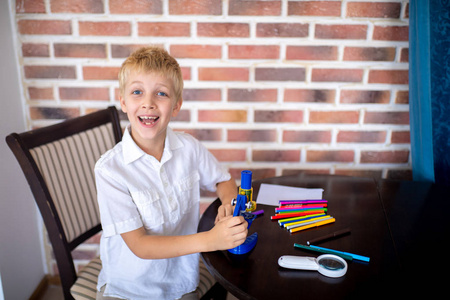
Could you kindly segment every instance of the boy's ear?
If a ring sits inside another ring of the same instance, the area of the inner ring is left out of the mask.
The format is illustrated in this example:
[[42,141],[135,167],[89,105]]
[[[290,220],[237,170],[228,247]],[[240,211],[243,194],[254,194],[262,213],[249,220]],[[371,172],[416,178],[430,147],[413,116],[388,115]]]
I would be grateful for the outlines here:
[[125,100],[122,96],[123,95],[119,95],[119,99],[122,111],[125,113],[127,113],[126,109]]
[[182,97],[180,97],[174,106],[173,109],[172,113],[172,117],[176,117],[179,112],[181,109],[182,104],[183,100]]

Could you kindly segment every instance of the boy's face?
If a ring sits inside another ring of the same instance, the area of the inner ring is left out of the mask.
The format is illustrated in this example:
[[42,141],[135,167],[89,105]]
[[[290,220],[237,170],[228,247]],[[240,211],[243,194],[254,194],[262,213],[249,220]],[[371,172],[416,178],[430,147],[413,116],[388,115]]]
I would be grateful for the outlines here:
[[164,144],[168,124],[171,118],[176,116],[181,109],[182,99],[175,99],[173,85],[171,80],[163,76],[157,75],[153,73],[135,72],[131,72],[125,84],[124,93],[119,97],[122,111],[126,113],[131,125],[131,134],[135,142],[147,153],[155,151],[162,151]]

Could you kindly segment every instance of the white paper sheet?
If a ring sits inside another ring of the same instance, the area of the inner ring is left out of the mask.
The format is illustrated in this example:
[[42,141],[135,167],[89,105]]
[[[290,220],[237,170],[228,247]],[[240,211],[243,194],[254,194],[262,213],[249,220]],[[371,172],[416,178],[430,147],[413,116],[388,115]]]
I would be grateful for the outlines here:
[[257,198],[257,204],[264,204],[268,205],[279,206],[279,200],[311,200],[322,199],[323,189],[319,188],[304,188],[284,186],[271,184],[267,184],[263,183],[260,187]]

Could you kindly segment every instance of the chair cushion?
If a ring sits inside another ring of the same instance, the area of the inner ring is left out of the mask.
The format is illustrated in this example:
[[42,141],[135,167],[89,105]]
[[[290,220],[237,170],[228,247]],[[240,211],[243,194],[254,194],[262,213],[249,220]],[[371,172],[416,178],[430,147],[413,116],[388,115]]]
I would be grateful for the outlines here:
[[[100,272],[102,266],[100,258],[95,258],[86,266],[78,273],[78,277],[75,283],[71,288],[71,294],[76,300],[81,299],[90,299],[95,300],[97,291],[96,289],[98,276]],[[209,290],[216,282],[214,278],[209,272],[204,264],[202,259],[200,258],[199,263],[200,277],[199,284],[196,290],[199,297],[200,298],[208,292]]]
[[74,284],[71,288],[71,292],[72,296],[76,299],[91,299],[95,300],[97,291],[96,286],[97,286],[98,276],[102,267],[100,258],[95,258],[77,274],[78,278]]
[[199,266],[200,276],[199,284],[196,290],[197,294],[198,294],[199,298],[202,298],[211,288],[216,282],[214,278],[209,272],[204,264],[202,259],[200,257],[200,262]]

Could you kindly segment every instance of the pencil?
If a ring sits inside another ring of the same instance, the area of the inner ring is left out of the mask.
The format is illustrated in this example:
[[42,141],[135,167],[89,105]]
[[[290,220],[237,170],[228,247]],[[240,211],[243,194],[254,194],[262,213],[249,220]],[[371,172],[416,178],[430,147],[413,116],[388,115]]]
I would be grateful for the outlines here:
[[313,239],[309,241],[307,241],[307,245],[315,244],[331,239],[340,237],[345,235],[350,234],[350,228],[344,228],[344,229],[334,232],[324,236]]

